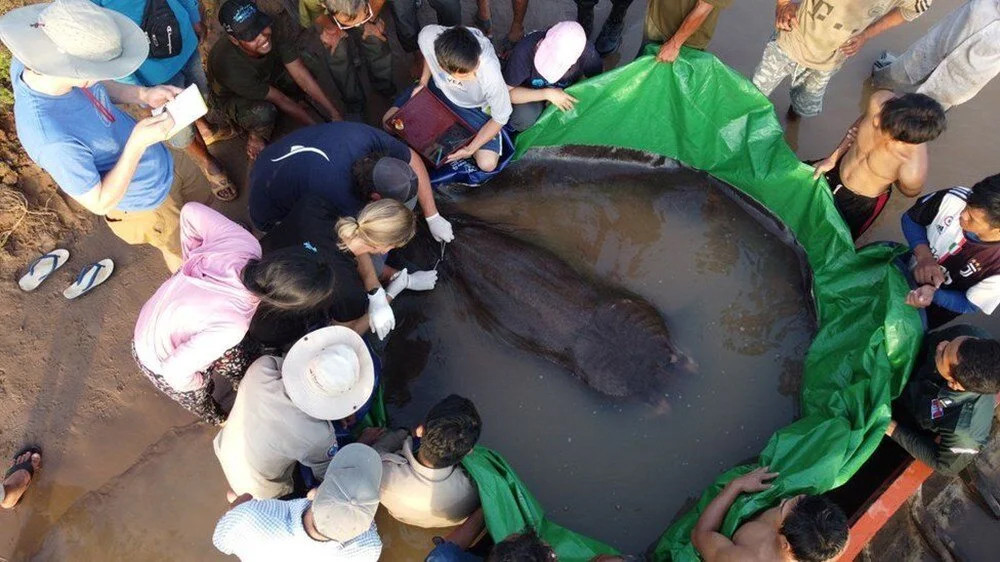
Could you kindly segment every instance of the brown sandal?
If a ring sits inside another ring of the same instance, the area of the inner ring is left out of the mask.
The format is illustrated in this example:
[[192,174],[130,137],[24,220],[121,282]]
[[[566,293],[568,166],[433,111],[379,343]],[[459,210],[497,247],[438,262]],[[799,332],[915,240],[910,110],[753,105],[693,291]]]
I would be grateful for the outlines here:
[[210,146],[216,143],[234,138],[237,134],[237,131],[233,127],[226,125],[219,127],[212,131],[210,135],[202,137],[206,146]]
[[[239,196],[239,192],[236,186],[224,172],[213,174],[206,172],[206,177],[210,185],[213,195],[219,200],[225,202],[230,202],[236,200]],[[229,195],[224,195],[228,191]]]

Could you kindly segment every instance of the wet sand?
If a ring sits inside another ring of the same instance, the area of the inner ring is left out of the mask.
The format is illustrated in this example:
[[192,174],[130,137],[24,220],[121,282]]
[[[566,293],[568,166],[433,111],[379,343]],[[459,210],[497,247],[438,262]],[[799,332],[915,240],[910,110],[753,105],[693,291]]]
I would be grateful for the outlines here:
[[[210,546],[211,527],[225,509],[225,484],[210,447],[211,429],[183,432],[193,418],[150,386],[133,365],[127,348],[137,310],[167,275],[158,254],[149,248],[128,248],[99,224],[94,233],[70,246],[73,261],[33,294],[22,294],[10,278],[0,285],[0,396],[5,406],[0,414],[0,448],[9,455],[25,442],[39,442],[45,447],[45,467],[17,510],[1,514],[0,557],[10,560],[63,560],[226,560]],[[860,110],[865,93],[862,82],[881,49],[902,50],[955,6],[958,0],[937,0],[925,16],[874,39],[835,77],[828,91],[824,114],[792,128],[788,138],[802,158],[817,158],[831,151]],[[949,130],[930,147],[931,163],[926,191],[971,183],[997,171],[996,149],[1000,132],[991,125],[1000,97],[1000,81],[993,82],[973,100],[949,112]],[[738,72],[751,74],[770,32],[774,6],[766,2],[736,2],[722,16],[710,49]],[[67,303],[59,294],[84,263],[111,256],[117,264],[115,277],[104,287],[79,302]],[[1000,545],[993,522],[971,508],[951,520],[959,528],[974,530],[975,554],[994,553]],[[575,5],[569,0],[534,0],[528,9],[527,29],[574,17]],[[866,239],[900,240],[898,216],[911,202],[896,196]],[[914,552],[912,543],[893,551],[891,531],[879,536],[868,560],[934,559]],[[213,147],[239,185],[245,181],[246,166],[239,140]],[[638,47],[644,1],[637,0],[629,12],[624,51],[628,60]],[[707,466],[701,484],[673,487],[672,495],[695,494],[722,469]],[[493,10],[496,33],[504,33],[509,21],[509,3],[498,0]],[[605,256],[605,266],[591,254],[592,269],[611,276],[624,258]],[[495,429],[510,428],[510,433],[536,430],[508,413]],[[545,480],[528,481],[537,495],[566,479],[548,474]],[[783,115],[788,104],[786,83],[773,94],[778,115]],[[728,467],[759,451],[757,447],[717,459]],[[238,202],[221,206],[233,217],[245,216],[246,192]],[[969,320],[1000,334],[1000,319],[977,316]],[[675,323],[678,301],[666,299],[658,305]],[[545,501],[561,523],[576,524],[557,512],[564,504]],[[606,1],[598,5],[597,24],[602,23],[610,4]],[[471,19],[473,1],[463,0],[465,19]],[[415,551],[393,558],[387,553],[388,560],[414,560]],[[994,455],[986,465],[996,476],[999,463]],[[641,540],[652,540],[667,522],[656,522],[655,532]],[[70,546],[75,549],[69,558],[57,556]],[[425,1],[424,21],[433,20]],[[614,539],[598,528],[593,535]],[[515,461],[525,479],[533,477]],[[484,345],[496,345],[483,333]],[[141,523],[142,533],[132,529],[135,522]],[[703,446],[696,453],[716,453]],[[712,254],[707,262],[725,261]],[[969,560],[990,560],[970,554]]]

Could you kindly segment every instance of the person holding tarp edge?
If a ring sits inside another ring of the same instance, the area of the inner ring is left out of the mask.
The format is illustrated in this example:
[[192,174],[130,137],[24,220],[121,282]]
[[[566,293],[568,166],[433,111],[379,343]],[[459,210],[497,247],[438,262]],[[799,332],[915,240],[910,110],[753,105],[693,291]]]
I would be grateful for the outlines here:
[[725,536],[719,530],[729,509],[741,494],[761,492],[771,487],[770,481],[779,476],[765,466],[732,479],[703,510],[691,534],[692,544],[706,562],[825,562],[837,559],[847,546],[849,531],[846,516],[839,507],[826,497],[801,494],[783,499],[778,505],[765,511],[736,530],[731,538]]
[[656,57],[659,62],[674,62],[679,55],[682,46],[703,50],[707,47],[714,33],[720,12],[730,6],[732,0],[648,0],[644,29],[644,41],[639,53],[641,56],[645,45],[651,42],[662,43]]
[[849,228],[853,239],[857,240],[875,221],[887,204],[893,185],[907,197],[919,196],[926,178],[929,159],[926,144],[936,138],[946,129],[945,112],[936,101],[923,94],[908,94],[898,97],[890,91],[881,90],[875,93],[869,99],[866,112],[856,120],[832,154],[823,160],[808,162],[815,165],[814,179],[824,174],[832,193],[835,206]]

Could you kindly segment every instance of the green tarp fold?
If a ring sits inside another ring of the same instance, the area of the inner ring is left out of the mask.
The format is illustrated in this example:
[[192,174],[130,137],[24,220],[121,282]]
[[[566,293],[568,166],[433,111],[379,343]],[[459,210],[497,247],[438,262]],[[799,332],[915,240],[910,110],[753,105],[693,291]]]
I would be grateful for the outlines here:
[[[771,211],[789,228],[805,251],[814,275],[814,291],[819,329],[807,355],[801,396],[802,418],[772,435],[759,460],[782,475],[767,492],[740,497],[726,518],[722,532],[730,534],[744,521],[788,495],[825,492],[848,481],[879,444],[890,416],[889,401],[899,394],[916,356],[923,332],[917,312],[904,304],[907,282],[890,262],[903,250],[887,246],[872,246],[856,251],[848,231],[836,211],[825,179],[813,180],[811,167],[801,163],[785,142],[772,105],[750,82],[710,54],[685,48],[676,63],[658,64],[648,54],[633,63],[578,84],[567,90],[580,101],[572,111],[564,113],[550,107],[536,125],[518,137],[517,156],[531,148],[582,145],[620,147],[663,155],[710,174],[736,188]],[[557,551],[563,561],[585,560],[610,548],[550,523],[533,497],[499,455],[481,449],[465,464],[480,486],[489,531],[497,541],[531,523]],[[697,506],[667,529],[653,549],[654,560],[699,560],[688,538],[700,511],[727,481],[753,467],[740,466],[723,473],[702,495]]]

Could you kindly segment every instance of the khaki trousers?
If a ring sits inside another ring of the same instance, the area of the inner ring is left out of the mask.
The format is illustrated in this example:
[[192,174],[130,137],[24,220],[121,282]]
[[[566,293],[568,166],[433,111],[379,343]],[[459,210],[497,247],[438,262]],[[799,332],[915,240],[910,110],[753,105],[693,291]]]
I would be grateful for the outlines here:
[[130,212],[114,210],[105,215],[105,220],[114,234],[130,245],[148,244],[160,250],[171,274],[178,270],[182,262],[179,218],[181,209],[185,203],[195,201],[209,205],[213,200],[211,188],[203,173],[186,154],[171,150],[174,166],[174,176],[168,197],[158,208],[150,210]]

